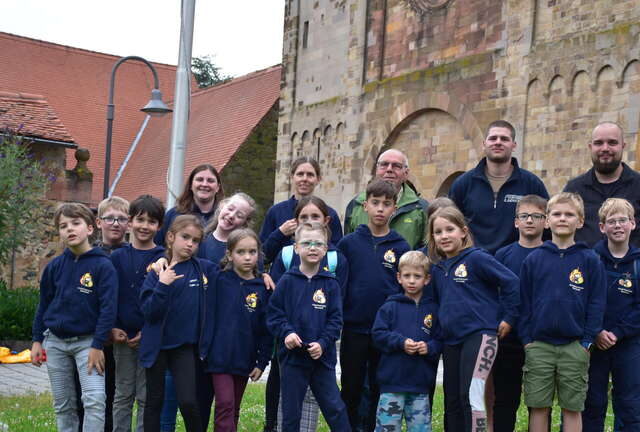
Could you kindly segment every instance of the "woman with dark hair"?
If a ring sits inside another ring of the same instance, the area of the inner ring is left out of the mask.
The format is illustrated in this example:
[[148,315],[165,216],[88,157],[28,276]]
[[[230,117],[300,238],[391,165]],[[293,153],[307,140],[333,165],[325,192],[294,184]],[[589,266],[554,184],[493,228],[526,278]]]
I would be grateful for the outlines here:
[[181,195],[177,200],[177,205],[167,211],[163,225],[161,229],[157,234],[155,238],[155,243],[159,245],[164,245],[166,233],[173,221],[178,215],[191,214],[200,218],[205,227],[212,217],[219,203],[224,197],[224,193],[219,173],[211,164],[202,164],[195,167],[191,172],[186,182]]
[[[294,212],[299,200],[304,197],[312,195],[315,188],[321,179],[321,172],[319,164],[313,157],[301,157],[292,162],[290,173],[294,192],[290,199],[274,205],[267,211],[260,233],[260,239],[263,245],[263,251],[268,262],[273,262],[283,247],[293,244],[292,238],[297,226],[297,222],[294,216]],[[335,210],[329,206],[330,221],[329,226],[332,234],[331,243],[336,245],[342,237],[342,228],[340,220]]]

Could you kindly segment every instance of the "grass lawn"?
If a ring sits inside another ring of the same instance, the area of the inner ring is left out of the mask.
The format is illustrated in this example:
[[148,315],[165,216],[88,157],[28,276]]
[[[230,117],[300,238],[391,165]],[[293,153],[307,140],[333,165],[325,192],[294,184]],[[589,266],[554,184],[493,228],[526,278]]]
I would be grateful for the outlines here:
[[[50,394],[38,396],[6,397],[0,397],[0,432],[47,432],[56,430],[55,421]],[[244,397],[241,412],[239,431],[248,432],[262,432],[264,416],[264,384],[257,384],[249,383]],[[433,432],[443,431],[443,403],[442,388],[438,387],[433,409]],[[527,431],[527,414],[525,406],[521,406],[518,413],[517,431]],[[612,431],[613,416],[609,408],[605,431]],[[559,422],[559,409],[555,407],[553,421],[554,426],[553,430],[558,430]],[[318,432],[327,432],[330,430],[322,419]],[[177,431],[185,431],[179,415]]]

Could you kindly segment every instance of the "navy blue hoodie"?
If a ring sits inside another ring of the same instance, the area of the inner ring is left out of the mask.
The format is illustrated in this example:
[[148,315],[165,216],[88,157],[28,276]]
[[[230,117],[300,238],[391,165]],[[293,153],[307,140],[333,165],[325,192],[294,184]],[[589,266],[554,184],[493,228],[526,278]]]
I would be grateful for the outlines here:
[[[335,276],[341,288],[341,293],[343,297],[346,290],[346,284],[348,280],[349,268],[346,258],[333,244],[329,244],[328,251],[337,251],[337,259],[335,271]],[[287,271],[282,259],[282,251],[280,251],[276,259],[272,264],[270,270],[270,275],[276,284],[282,276]],[[298,267],[300,263],[300,258],[298,254],[294,252],[292,258],[289,268]],[[326,254],[320,264],[320,268],[328,272],[329,270],[327,255]]]
[[397,280],[398,263],[402,255],[411,249],[408,243],[393,229],[384,237],[374,237],[367,225],[362,224],[358,226],[354,232],[347,235],[339,242],[338,247],[346,257],[349,264],[349,274],[344,301],[344,328],[355,333],[369,334],[378,310],[390,295],[401,293],[402,289]]
[[518,236],[517,231],[513,223],[516,205],[523,196],[530,194],[538,195],[546,199],[550,198],[542,181],[532,173],[519,167],[516,159],[512,158],[513,171],[510,177],[501,187],[495,199],[493,190],[486,176],[486,158],[483,158],[476,167],[457,178],[452,185],[448,195],[464,215],[472,232],[476,246],[484,248],[493,254],[501,247],[505,246],[517,240]]
[[[377,371],[377,378],[381,392],[386,393],[408,392],[413,393],[428,393],[435,383],[439,359],[442,347],[441,341],[437,339],[439,335],[439,323],[436,317],[437,305],[430,302],[424,294],[418,303],[404,294],[397,294],[388,298],[377,314],[372,331],[372,337],[375,345],[382,353]],[[408,337],[417,342],[426,341],[428,348],[428,355],[410,355],[404,352],[404,342]]]
[[521,273],[521,287],[522,309],[519,332],[523,345],[537,340],[556,345],[563,345],[578,340],[585,346],[592,343],[597,333],[601,330],[606,302],[606,280],[604,267],[599,258],[585,243],[579,242],[566,249],[560,249],[550,241],[546,241],[542,246],[530,254],[523,263]]
[[92,348],[103,349],[103,344],[110,336],[116,316],[118,285],[116,272],[108,256],[97,246],[77,257],[68,249],[49,263],[44,270],[40,283],[40,300],[34,320],[32,331],[33,341],[40,342],[44,340],[44,332],[47,328],[58,338],[93,335]]
[[124,330],[129,338],[133,338],[143,328],[144,320],[140,306],[140,294],[143,283],[149,270],[149,265],[153,263],[164,256],[164,248],[159,246],[146,250],[135,249],[130,243],[112,252],[110,257],[118,276],[118,303],[115,327]]
[[[526,248],[522,246],[517,242],[515,242],[498,250],[495,255],[496,259],[516,275],[520,274],[522,264],[528,255],[539,247]],[[515,323],[508,335],[506,336],[506,340],[516,344],[520,344],[518,332],[517,334],[518,323]],[[501,307],[500,312],[500,320],[504,316],[504,312]]]
[[605,267],[607,278],[607,294],[606,307],[603,324],[603,328],[614,333],[619,342],[625,339],[630,339],[640,335],[640,298],[639,275],[636,271],[640,272],[640,249],[631,246],[626,255],[621,258],[616,258],[611,255],[607,245],[607,241],[603,240],[597,243],[594,247]]
[[[483,249],[472,247],[463,250],[456,256],[442,261],[432,267],[432,280],[434,301],[439,305],[438,314],[442,331],[444,343],[448,345],[455,345],[463,342],[466,337],[474,333],[483,332],[496,333],[502,319],[513,326],[517,321],[520,298],[518,277]],[[504,316],[500,317],[503,310]]]
[[307,351],[301,348],[290,350],[285,347],[284,340],[290,333],[296,333],[305,345],[315,341],[320,344],[323,352],[318,361],[322,362],[326,367],[334,368],[336,363],[336,341],[340,336],[342,325],[342,314],[340,288],[334,276],[328,272],[321,270],[310,279],[295,267],[287,271],[279,281],[269,303],[267,317],[267,327],[278,343],[279,357],[281,364],[287,363],[301,365],[310,365],[313,361]]
[[[288,220],[294,218],[295,209],[298,203],[294,195],[291,198],[274,205],[267,211],[259,236],[262,244],[265,257],[267,262],[273,262],[280,250],[284,247],[293,244],[293,237],[287,237],[278,229],[282,224]],[[332,234],[330,243],[337,244],[343,236],[342,226],[339,217],[333,208],[329,207],[328,208],[331,219],[329,225]]]
[[187,344],[196,345],[199,341],[205,305],[204,297],[210,281],[215,281],[218,273],[218,266],[209,261],[196,258],[192,258],[174,265],[175,274],[185,276],[176,280],[170,286],[160,282],[158,275],[154,272],[150,272],[144,281],[140,297],[142,311],[145,319],[139,353],[140,364],[144,367],[149,368],[154,364],[160,350],[172,349]]
[[200,342],[200,356],[205,360],[205,372],[248,376],[255,367],[263,371],[269,362],[273,347],[273,339],[266,327],[266,311],[268,303],[268,292],[261,278],[246,280],[238,276],[234,270],[228,270],[220,273],[215,282],[207,291],[206,309],[203,332]]

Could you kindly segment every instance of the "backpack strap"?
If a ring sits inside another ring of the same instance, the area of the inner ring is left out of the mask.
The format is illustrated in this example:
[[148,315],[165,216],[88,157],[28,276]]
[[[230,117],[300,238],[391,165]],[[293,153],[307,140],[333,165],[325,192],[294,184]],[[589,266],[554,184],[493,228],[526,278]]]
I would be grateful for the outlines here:
[[294,252],[294,246],[292,245],[288,245],[283,248],[281,252],[281,255],[284,266],[286,270],[289,270],[291,266],[292,261]]
[[327,259],[329,271],[331,273],[335,276],[336,275],[337,263],[337,251],[333,250],[327,252]]

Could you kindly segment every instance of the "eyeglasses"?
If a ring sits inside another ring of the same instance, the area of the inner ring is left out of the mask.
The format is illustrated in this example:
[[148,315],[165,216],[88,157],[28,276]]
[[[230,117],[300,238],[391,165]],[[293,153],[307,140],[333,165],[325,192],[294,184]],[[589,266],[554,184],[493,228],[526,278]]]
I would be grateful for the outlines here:
[[112,225],[116,223],[116,221],[119,225],[123,225],[128,222],[128,218],[124,217],[117,217],[119,218],[107,216],[109,217],[105,217],[99,218],[107,224]]
[[400,170],[406,167],[406,165],[396,162],[380,161],[375,164],[379,168],[386,169],[390,166],[395,170]]
[[324,242],[320,241],[304,241],[302,242],[297,243],[297,244],[304,249],[309,249],[313,247],[319,248],[323,248],[327,246],[328,245]]
[[539,222],[546,218],[545,214],[539,213],[519,213],[518,215],[517,213],[517,217],[521,222],[525,222],[531,217],[534,222]]
[[607,226],[612,227],[613,227],[619,224],[621,226],[625,225],[630,222],[630,218],[626,217],[620,217],[622,218],[610,219],[606,220],[605,222]]

